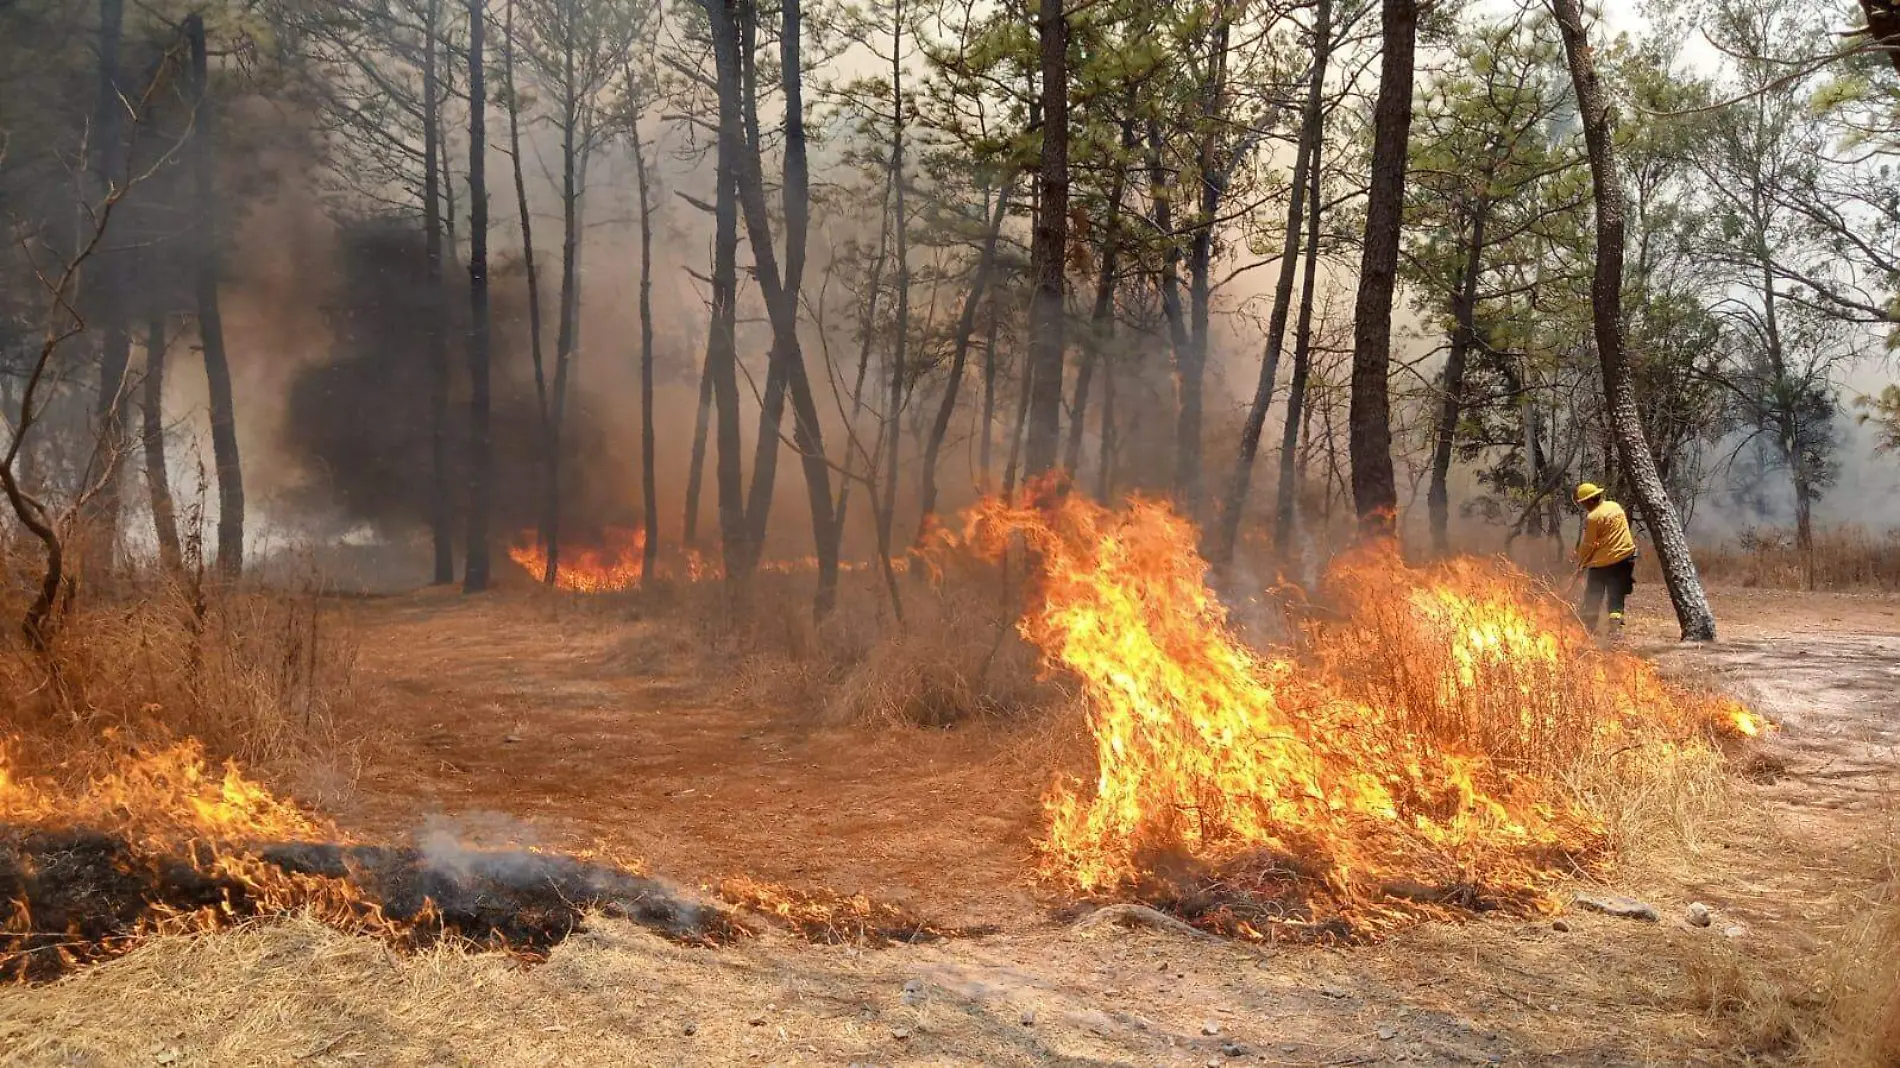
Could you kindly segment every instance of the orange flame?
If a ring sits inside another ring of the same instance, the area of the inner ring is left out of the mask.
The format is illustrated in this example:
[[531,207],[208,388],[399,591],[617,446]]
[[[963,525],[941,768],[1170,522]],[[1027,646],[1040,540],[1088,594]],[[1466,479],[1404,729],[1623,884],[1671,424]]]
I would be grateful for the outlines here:
[[[555,581],[556,589],[577,592],[594,593],[624,590],[638,585],[642,577],[645,530],[638,528],[607,527],[600,546],[562,546]],[[544,580],[548,563],[548,552],[537,532],[529,530],[520,533],[508,552],[510,558],[538,581]]]
[[1299,648],[1263,655],[1239,640],[1207,585],[1195,527],[1162,504],[1137,500],[1114,512],[1072,494],[1044,508],[988,499],[968,512],[964,542],[996,556],[1018,537],[1040,562],[1040,594],[1019,626],[1046,659],[1079,679],[1094,740],[1094,781],[1060,779],[1049,793],[1043,871],[1089,892],[1143,883],[1169,854],[1215,866],[1264,853],[1313,873],[1341,905],[1373,905],[1380,888],[1397,883],[1480,886],[1537,900],[1565,858],[1586,861],[1604,846],[1600,820],[1557,783],[1566,767],[1633,734],[1687,747],[1713,722],[1709,708],[1668,688],[1646,662],[1600,652],[1559,606],[1508,565],[1462,560],[1425,570],[1406,566],[1391,545],[1356,551],[1334,565],[1324,588],[1341,610],[1301,626]]

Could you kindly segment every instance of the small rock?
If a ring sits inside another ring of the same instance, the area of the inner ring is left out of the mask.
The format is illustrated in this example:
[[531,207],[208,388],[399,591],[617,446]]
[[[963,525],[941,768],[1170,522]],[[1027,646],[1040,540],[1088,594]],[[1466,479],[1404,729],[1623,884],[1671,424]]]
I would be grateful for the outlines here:
[[911,1030],[907,1027],[898,1026],[891,1029],[891,1034],[893,1038],[901,1041],[908,1040],[911,1036]]
[[1220,1034],[1221,1026],[1217,1021],[1209,1020],[1203,1023],[1202,1028],[1202,1033],[1207,1036],[1216,1036]]
[[1654,906],[1634,898],[1622,895],[1609,894],[1603,895],[1577,894],[1574,901],[1578,906],[1618,918],[1641,920],[1647,922],[1656,922],[1661,918]]
[[523,740],[522,736],[518,733],[511,732],[503,738],[504,744],[515,744],[519,743]]
[[1221,1049],[1224,1055],[1230,1058],[1238,1058],[1246,1055],[1250,1051],[1243,1045],[1234,1041],[1229,1041],[1222,1044]]
[[1571,926],[1567,920],[1559,918],[1552,922],[1551,926],[1553,931],[1560,933],[1567,933],[1571,931]]
[[687,1021],[683,1028],[683,1033],[687,1036],[693,1036],[697,1033],[699,1026],[696,1021]]
[[1712,921],[1711,910],[1705,903],[1695,902],[1688,906],[1685,915],[1686,922],[1693,927],[1704,928],[1711,926]]
[[1282,1053],[1292,1054],[1297,1053],[1300,1047],[1297,1044],[1291,1043],[1284,1043],[1279,1047]]
[[1020,1016],[1020,1021],[1023,1027],[1033,1027],[1036,1022],[1036,1013],[1034,1009],[1024,1009]]
[[756,1014],[748,1019],[748,1025],[755,1027],[764,1026],[767,1022],[766,1017],[762,1014]]
[[904,985],[901,1000],[906,1005],[914,1006],[926,1000],[927,995],[924,983],[918,979],[910,979]]
[[1393,1040],[1397,1037],[1397,1033],[1396,1029],[1390,1026],[1382,1025],[1377,1030],[1378,1038],[1382,1041],[1389,1041]]
[[1732,938],[1736,938],[1740,937],[1746,933],[1746,929],[1741,924],[1732,924],[1725,927],[1722,932],[1725,937]]
[[155,1063],[162,1065],[170,1065],[176,1063],[180,1057],[179,1050],[167,1048],[157,1051],[154,1056]]
[[1319,988],[1319,992],[1325,997],[1337,999],[1343,999],[1349,997],[1349,992],[1345,989],[1341,987],[1333,985],[1324,985]]

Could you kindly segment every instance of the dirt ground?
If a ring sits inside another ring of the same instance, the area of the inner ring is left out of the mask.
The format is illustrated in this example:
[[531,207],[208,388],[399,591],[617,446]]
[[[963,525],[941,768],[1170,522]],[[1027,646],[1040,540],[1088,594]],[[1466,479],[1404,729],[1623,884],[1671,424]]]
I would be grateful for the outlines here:
[[[303,921],[156,943],[48,988],[0,993],[0,1064],[881,1064],[1209,1065],[1737,1063],[1776,1057],[1753,1046],[1774,1031],[1735,993],[1750,962],[1798,961],[1819,953],[1882,872],[1881,843],[1894,840],[1896,745],[1900,745],[1900,598],[1715,590],[1724,641],[1706,649],[1676,647],[1660,589],[1643,587],[1633,603],[1632,643],[1676,669],[1730,686],[1784,725],[1737,786],[1731,817],[1715,821],[1689,855],[1624,868],[1611,888],[1654,903],[1664,918],[1652,924],[1567,912],[1561,930],[1544,920],[1425,925],[1366,948],[1247,947],[1152,930],[1077,929],[1030,877],[1052,738],[1007,730],[819,729],[730,697],[730,679],[687,674],[677,626],[618,606],[502,597],[472,602],[427,593],[351,603],[346,613],[361,642],[358,683],[370,734],[353,772],[293,784],[359,835],[399,839],[444,821],[477,842],[496,837],[562,847],[607,846],[688,887],[732,875],[870,894],[946,922],[996,925],[996,935],[886,950],[810,946],[778,935],[723,950],[682,949],[617,922],[598,921],[538,967],[445,951],[407,959]],[[1713,926],[1692,928],[1681,917],[1692,900],[1714,908]]]

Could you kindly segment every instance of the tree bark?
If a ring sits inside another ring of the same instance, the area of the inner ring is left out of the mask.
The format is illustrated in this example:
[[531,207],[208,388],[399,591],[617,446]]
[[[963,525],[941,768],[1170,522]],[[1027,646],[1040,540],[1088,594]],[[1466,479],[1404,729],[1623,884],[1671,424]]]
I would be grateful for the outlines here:
[[1465,367],[1470,349],[1475,342],[1475,308],[1478,282],[1481,277],[1486,225],[1489,209],[1487,197],[1480,196],[1471,217],[1469,241],[1457,291],[1452,296],[1453,329],[1443,376],[1443,392],[1436,427],[1428,496],[1430,533],[1434,552],[1442,555],[1449,552],[1449,514],[1448,479],[1459,418],[1462,412]]
[[992,460],[997,366],[996,347],[1000,317],[993,289],[989,300],[982,374],[983,378],[982,423],[979,451],[979,487],[984,494],[992,493]]
[[1034,222],[1031,255],[1034,289],[1031,302],[1029,358],[1031,370],[1024,464],[1026,476],[1035,477],[1056,467],[1062,400],[1066,295],[1065,258],[1068,236],[1068,193],[1069,98],[1067,54],[1070,28],[1062,0],[1040,0],[1037,22],[1039,41],[1042,136],[1038,210]]
[[900,471],[902,434],[900,430],[908,356],[911,275],[908,258],[909,249],[905,165],[905,134],[902,93],[902,34],[904,14],[903,0],[893,0],[891,69],[893,100],[891,154],[891,187],[894,213],[893,230],[897,271],[895,331],[888,370],[885,434],[887,476],[877,518],[877,538],[880,568],[885,574],[895,617],[902,623],[901,599],[891,578],[890,562]]
[[1316,145],[1309,177],[1307,204],[1307,238],[1299,315],[1295,328],[1295,345],[1281,443],[1280,466],[1276,495],[1274,549],[1283,560],[1289,559],[1298,488],[1305,472],[1305,462],[1298,458],[1301,432],[1305,430],[1310,437],[1311,412],[1306,400],[1311,369],[1312,316],[1317,280],[1318,249],[1323,208],[1321,200],[1321,177],[1324,158],[1324,137]]
[[[760,154],[751,149],[739,154],[737,172],[739,200],[754,257],[755,270],[774,333],[771,361],[779,366],[793,405],[794,423],[793,445],[800,455],[806,481],[818,561],[818,586],[814,599],[814,615],[827,616],[835,604],[838,564],[827,462],[815,400],[810,387],[797,330],[797,291],[786,284],[795,274],[781,275],[771,236]],[[786,196],[800,205],[787,214],[788,226],[807,217],[809,191],[804,183],[801,105],[799,47],[799,0],[786,0],[783,16],[781,74],[788,113],[784,123],[787,139]],[[753,101],[740,99],[740,38],[727,8],[718,0],[709,2],[722,107],[744,116],[755,110]],[[750,556],[741,563],[745,577],[755,568],[770,499],[769,483],[761,494],[758,480],[764,472],[755,472],[754,494],[747,515]],[[802,267],[804,235],[788,233],[788,267]],[[761,435],[771,434],[775,450],[778,426],[762,414]]]
[[[890,202],[896,171],[888,166],[880,209],[880,229],[876,255],[873,260],[868,279],[868,292],[860,322],[860,344],[851,391],[851,406],[846,425],[847,442],[855,446],[858,421],[864,406],[864,388],[875,338],[876,315],[881,296],[883,273],[888,259],[891,233]],[[858,448],[847,448],[834,511],[834,536],[842,540],[853,482]],[[869,457],[874,469],[876,457]]]
[[554,375],[550,400],[547,445],[549,450],[543,528],[546,560],[543,581],[552,587],[558,579],[561,535],[560,514],[562,466],[561,457],[569,378],[577,344],[579,294],[580,170],[585,167],[584,149],[577,145],[581,101],[576,98],[575,43],[571,38],[563,42],[564,95],[561,102],[563,243],[561,286],[557,304],[558,316]]
[[1395,532],[1397,497],[1391,450],[1389,387],[1391,317],[1402,218],[1407,151],[1412,110],[1412,84],[1417,23],[1417,0],[1382,0],[1382,60],[1379,92],[1374,109],[1374,136],[1361,269],[1355,312],[1354,348],[1349,419],[1349,448],[1354,508],[1364,534],[1389,535]]
[[636,119],[632,148],[635,164],[641,233],[639,298],[640,342],[642,485],[645,536],[641,576],[644,583],[652,580],[657,565],[659,542],[654,380],[654,337],[651,301],[652,279],[652,257],[651,238],[653,205],[650,196],[648,174]]
[[[1120,264],[1121,240],[1121,215],[1127,172],[1118,160],[1111,183],[1107,205],[1108,214],[1103,226],[1103,240],[1086,344],[1077,372],[1063,467],[1079,475],[1088,401],[1097,366],[1106,360],[1106,344],[1114,329],[1114,299]],[[1131,89],[1121,123],[1121,144],[1125,159],[1135,146],[1134,95]]]
[[1606,101],[1603,97],[1578,0],[1551,0],[1563,40],[1584,129],[1596,204],[1596,262],[1592,285],[1593,318],[1609,418],[1619,453],[1655,546],[1684,640],[1713,641],[1716,635],[1715,620],[1695,568],[1678,514],[1658,474],[1644,434],[1623,349],[1622,268],[1624,249],[1623,199]]
[[[87,513],[94,527],[81,537],[96,544],[103,559],[96,562],[109,571],[117,554],[121,508],[118,477],[125,436],[125,385],[130,355],[130,331],[127,323],[125,250],[101,249],[96,258],[93,282],[92,318],[100,336],[100,376],[94,410],[97,452],[106,469],[99,473],[98,491]],[[123,20],[123,0],[99,0],[99,46],[94,124],[91,133],[96,145],[92,160],[101,202],[127,180],[124,108],[119,82]]]
[[[738,77],[721,65],[718,76],[721,83],[718,138],[716,153],[715,229],[712,272],[712,310],[708,335],[706,373],[713,396],[717,453],[715,475],[721,533],[723,572],[730,589],[736,590],[746,577],[741,567],[748,552],[737,378],[736,327],[738,216],[736,172],[744,138],[739,111],[728,104],[723,85],[728,76]],[[729,21],[731,0],[705,0],[709,13],[716,9]]]
[[695,423],[689,458],[689,466],[685,497],[682,536],[683,546],[690,551],[696,549],[698,542],[698,516],[712,400],[712,381],[707,364],[702,361],[695,411]]
[[[933,525],[938,494],[937,475],[940,454],[959,395],[978,309],[987,292],[1004,219],[1014,179],[1005,184],[993,208],[990,224],[976,270],[959,316],[951,362],[943,396],[929,431],[922,462],[919,524],[914,542],[920,545]],[[986,379],[986,408],[991,402],[991,379]]]
[[486,182],[486,89],[484,77],[485,0],[468,0],[469,146],[470,335],[468,351],[471,391],[469,507],[466,533],[464,593],[485,591],[490,583],[490,519],[493,473],[490,364],[491,326],[488,274],[488,192]]
[[423,45],[422,98],[424,145],[424,209],[429,361],[432,477],[430,514],[433,549],[433,583],[444,586],[454,582],[450,445],[449,354],[442,259],[441,176],[441,152],[438,108],[437,45],[435,34],[439,20],[441,0],[430,0],[425,9],[426,35]]
[[1286,238],[1269,322],[1266,347],[1256,391],[1243,426],[1237,459],[1220,512],[1218,532],[1211,556],[1215,564],[1224,566],[1232,560],[1251,483],[1252,473],[1270,405],[1282,352],[1300,257],[1309,171],[1315,170],[1324,118],[1323,105],[1324,84],[1330,49],[1331,23],[1331,0],[1318,0],[1315,16],[1313,61],[1292,178],[1285,227]]
[[187,16],[184,27],[191,52],[193,94],[197,110],[192,137],[193,170],[198,202],[202,213],[199,237],[201,244],[196,287],[197,312],[207,378],[214,461],[219,487],[219,512],[216,566],[221,577],[234,581],[242,572],[244,550],[245,498],[235,420],[233,391],[223,332],[219,296],[221,260],[215,228],[214,148],[210,140],[214,124],[208,88],[208,60],[202,19],[195,13]]
[[181,570],[183,559],[174,501],[170,487],[164,434],[163,395],[167,355],[166,326],[164,313],[153,309],[149,314],[146,336],[146,361],[142,400],[142,444],[151,509],[161,565],[166,572],[175,574]]
[[1217,155],[1221,132],[1226,128],[1226,74],[1232,22],[1227,0],[1216,2],[1207,77],[1202,93],[1197,161],[1198,215],[1189,254],[1189,357],[1180,363],[1181,400],[1176,458],[1175,493],[1181,513],[1198,520],[1202,517],[1205,497],[1204,443],[1204,376],[1211,347],[1211,265],[1215,227],[1225,193],[1227,169]]
[[[550,410],[543,346],[542,307],[530,209],[526,191],[519,123],[520,102],[515,74],[514,1],[509,0],[504,31],[504,89],[507,102],[511,167],[523,251],[528,310],[530,350],[536,392],[539,441],[544,477],[552,481],[555,476],[556,450]],[[555,534],[547,527],[545,510],[539,532],[543,545],[549,544]]]

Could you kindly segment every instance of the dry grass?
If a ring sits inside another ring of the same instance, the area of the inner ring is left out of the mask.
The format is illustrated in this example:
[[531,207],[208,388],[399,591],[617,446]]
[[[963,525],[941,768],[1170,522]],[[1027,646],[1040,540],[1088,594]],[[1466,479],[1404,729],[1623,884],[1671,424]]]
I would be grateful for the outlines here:
[[816,622],[809,609],[809,576],[760,573],[748,609],[732,605],[720,583],[698,583],[667,593],[670,606],[655,609],[680,619],[695,637],[707,673],[731,678],[736,698],[783,708],[823,726],[892,725],[947,727],[974,722],[1015,721],[1062,704],[1065,688],[1042,674],[1036,652],[1022,639],[1015,624],[1021,599],[1020,582],[1005,593],[991,571],[947,575],[940,583],[899,576],[904,615],[898,622],[881,582],[862,574],[845,576],[836,612]]
[[1820,985],[1827,1007],[1819,1034],[1808,1044],[1807,1059],[1810,1063],[1845,1068],[1894,1068],[1900,1064],[1900,958],[1900,849],[1899,845],[1887,854],[1889,878],[1861,908],[1843,938],[1832,947],[1820,971]]
[[314,579],[292,590],[220,585],[195,565],[174,576],[149,567],[125,570],[81,584],[63,612],[49,651],[34,651],[18,629],[39,560],[29,553],[6,560],[6,584],[0,587],[0,734],[13,738],[12,760],[35,770],[89,771],[86,758],[104,737],[135,745],[192,737],[216,757],[233,757],[251,766],[286,768],[348,755],[337,728],[338,714],[354,701],[355,640],[340,614],[329,611]]
[[1815,531],[1812,556],[1798,550],[1792,530],[1777,528],[1752,528],[1743,531],[1734,541],[1696,552],[1697,562],[1705,578],[1718,584],[1787,589],[1856,590],[1900,590],[1900,528],[1877,532],[1851,525]]

